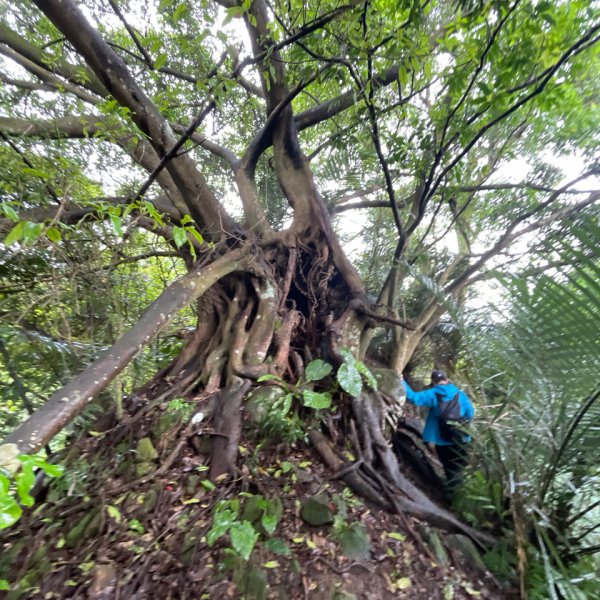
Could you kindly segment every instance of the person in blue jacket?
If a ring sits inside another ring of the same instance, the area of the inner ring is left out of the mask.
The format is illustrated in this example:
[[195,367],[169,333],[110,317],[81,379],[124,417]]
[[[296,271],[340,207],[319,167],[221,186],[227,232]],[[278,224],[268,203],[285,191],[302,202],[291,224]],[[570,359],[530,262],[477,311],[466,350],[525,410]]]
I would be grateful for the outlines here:
[[450,495],[461,481],[462,475],[467,459],[467,447],[472,438],[465,434],[459,434],[459,438],[454,441],[447,441],[440,431],[439,419],[440,415],[439,403],[452,401],[457,393],[460,406],[460,416],[465,422],[472,421],[475,412],[469,397],[455,385],[449,381],[445,373],[440,370],[433,370],[431,376],[431,387],[426,390],[415,392],[405,380],[404,383],[407,401],[418,406],[428,407],[429,411],[422,437],[425,442],[435,444],[437,454],[443,466],[447,481],[447,493]]

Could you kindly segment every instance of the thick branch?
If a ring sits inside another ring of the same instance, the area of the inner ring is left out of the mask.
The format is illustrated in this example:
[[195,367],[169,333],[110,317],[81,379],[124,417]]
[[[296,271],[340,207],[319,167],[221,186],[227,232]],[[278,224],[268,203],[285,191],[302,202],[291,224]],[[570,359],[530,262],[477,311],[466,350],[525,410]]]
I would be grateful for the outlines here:
[[16,444],[20,453],[34,453],[47,443],[71,421],[124,369],[140,350],[168,325],[172,318],[184,307],[188,305],[203,294],[221,278],[234,271],[247,268],[248,259],[242,250],[235,250],[203,268],[192,272],[182,277],[168,287],[150,306],[137,323],[94,363],[88,367],[71,382],[53,395],[46,404],[6,438],[3,443],[8,444]]
[[575,212],[577,212],[594,203],[600,199],[600,192],[596,192],[580,203],[564,207],[537,221],[515,232],[514,231],[515,227],[529,216],[529,214],[514,222],[489,250],[482,254],[480,258],[466,269],[462,274],[446,286],[445,291],[452,292],[470,283],[470,277],[484,266],[488,260],[510,245],[516,240],[521,237],[546,226]]
[[[110,93],[119,103],[132,111],[132,118],[136,124],[147,136],[160,157],[165,156],[178,141],[169,125],[129,72],[124,62],[90,24],[73,0],[36,0],[36,4],[48,17],[83,57]],[[189,156],[183,154],[169,161],[166,167],[178,188],[197,224],[209,239],[219,239],[224,232],[233,232],[237,229],[235,224],[222,208]]]
[[78,85],[62,79],[55,75],[45,68],[41,67],[13,50],[12,48],[6,46],[0,45],[0,53],[10,58],[39,79],[46,85],[59,92],[66,92],[70,93],[84,101],[93,104],[98,104],[99,98],[82,87]]
[[0,43],[12,48],[18,54],[46,70],[63,77],[74,84],[88,88],[91,91],[102,96],[106,96],[106,90],[96,76],[90,70],[78,65],[73,65],[65,60],[56,60],[51,56],[46,53],[20,36],[7,26],[0,22]]

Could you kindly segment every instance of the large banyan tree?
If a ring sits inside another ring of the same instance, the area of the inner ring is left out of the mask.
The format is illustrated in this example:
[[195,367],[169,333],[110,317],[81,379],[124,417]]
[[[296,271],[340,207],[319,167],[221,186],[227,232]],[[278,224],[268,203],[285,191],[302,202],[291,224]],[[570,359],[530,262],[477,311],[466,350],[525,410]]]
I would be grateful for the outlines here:
[[[585,67],[596,57],[600,26],[589,2],[539,2],[523,0],[488,2],[376,1],[272,2],[268,0],[147,1],[76,3],[72,0],[37,0],[12,3],[0,22],[4,116],[0,117],[2,151],[25,184],[20,188],[3,187],[4,217],[0,222],[8,252],[20,252],[34,236],[48,244],[61,244],[61,233],[110,218],[120,232],[123,224],[162,238],[183,261],[188,272],[171,284],[118,341],[4,440],[23,454],[38,451],[79,414],[184,307],[194,307],[198,323],[180,354],[145,386],[146,397],[192,395],[214,426],[210,473],[214,480],[236,468],[245,399],[250,389],[273,377],[293,384],[302,378],[310,361],[321,358],[337,367],[351,356],[365,361],[378,327],[392,333],[387,366],[401,373],[421,341],[453,304],[460,307],[470,286],[486,277],[487,267],[503,268],[543,234],[592,206],[599,195],[580,182],[594,174],[592,134],[598,83]],[[339,389],[332,399],[341,418],[322,431],[313,429],[310,439],[333,469],[345,468],[332,439],[332,426],[356,444],[362,463],[346,471],[345,480],[368,499],[454,527],[462,527],[451,514],[435,505],[404,476],[382,430],[388,403],[366,384],[355,397]],[[336,216],[348,210],[377,209],[378,221],[364,217],[372,247],[377,236],[387,239],[386,252],[370,258],[379,296],[369,294],[356,266],[350,261],[333,224]],[[403,297],[415,265],[429,262],[431,267],[416,308],[407,314]],[[557,156],[575,147],[581,169],[569,182],[542,156]],[[67,155],[87,153],[76,176],[60,158],[61,147]],[[105,184],[81,185],[87,158],[92,166],[87,174]],[[454,240],[437,253],[438,262],[429,259],[448,238]],[[512,176],[521,159],[522,174]],[[129,181],[116,187],[124,172]]]

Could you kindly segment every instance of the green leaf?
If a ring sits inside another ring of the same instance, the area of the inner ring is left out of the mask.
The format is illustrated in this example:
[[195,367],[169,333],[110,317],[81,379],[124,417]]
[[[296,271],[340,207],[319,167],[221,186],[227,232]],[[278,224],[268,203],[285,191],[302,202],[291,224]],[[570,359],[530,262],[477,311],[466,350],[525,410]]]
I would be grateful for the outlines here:
[[7,495],[10,488],[10,482],[9,478],[4,475],[0,473],[0,497],[4,495]]
[[108,505],[107,507],[107,511],[110,517],[112,517],[117,523],[121,523],[122,517],[120,512],[118,508],[112,505]]
[[10,585],[8,581],[4,579],[0,579],[0,591],[6,591],[10,590]]
[[167,54],[161,53],[156,58],[154,62],[154,68],[158,70],[165,66],[167,62],[168,58]]
[[402,590],[409,589],[407,588],[411,587],[412,583],[409,577],[403,577],[399,579],[398,579],[396,583],[396,585],[397,589]]
[[186,3],[184,2],[180,4],[179,5],[173,14],[173,18],[174,22],[176,22],[180,20],[186,15],[188,11],[188,7]]
[[186,231],[196,239],[200,244],[204,244],[204,239],[202,235],[194,228],[196,227],[186,227]]
[[260,376],[257,380],[257,382],[272,381],[270,380],[276,381],[280,381],[281,383],[282,379],[281,378],[275,375],[270,374],[266,374],[262,376]]
[[278,520],[276,515],[272,514],[265,514],[261,519],[261,524],[267,533],[267,534],[272,535],[277,527]]
[[3,212],[7,217],[16,222],[20,221],[19,220],[18,214],[16,212],[10,205],[2,203],[1,208]]
[[406,538],[406,536],[400,533],[394,532],[388,532],[387,535],[391,538],[398,541],[404,541]]
[[113,227],[114,230],[117,235],[122,236],[123,234],[122,224],[122,220],[119,216],[114,214],[110,214],[110,219],[112,223]]
[[308,390],[303,391],[303,405],[310,408],[317,409],[326,409],[330,407],[332,402],[331,394],[327,392],[323,393],[319,393]]
[[21,472],[16,477],[16,485],[17,491],[21,504],[30,507],[34,505],[34,498],[29,493],[35,482],[35,476],[32,465],[28,464],[24,464]]
[[362,393],[362,378],[354,363],[345,362],[338,368],[337,379],[342,389],[352,396],[357,397]]
[[14,226],[4,239],[3,243],[7,246],[9,246],[18,241],[23,237],[23,234],[25,222],[21,221]]
[[227,16],[234,18],[238,18],[243,16],[245,11],[244,7],[240,6],[233,6],[226,8],[226,12]]
[[255,544],[258,538],[258,534],[250,522],[246,521],[234,523],[231,527],[230,535],[233,548],[239,553],[244,560],[248,560],[251,554]]
[[60,232],[56,227],[52,226],[46,231],[46,234],[49,240],[55,243],[61,242],[62,236]]
[[44,179],[49,179],[50,175],[44,171],[38,169],[26,167],[27,168],[23,168],[22,172],[30,175]]
[[44,225],[41,223],[35,223],[26,221],[24,222],[23,235],[23,241],[28,242],[33,241],[37,239],[44,229]]
[[129,529],[139,534],[143,534],[145,531],[145,529],[143,525],[140,521],[136,519],[133,519],[128,522]]
[[221,537],[227,533],[233,523],[237,522],[237,514],[229,509],[217,510],[213,517],[213,523],[211,528],[207,535],[207,544],[211,546]]
[[270,561],[269,561],[263,564],[263,567],[271,569],[278,568],[280,565],[278,561],[274,560]]
[[320,359],[315,359],[308,364],[305,371],[305,377],[306,381],[317,381],[322,379],[331,373],[333,369],[332,365]]
[[286,556],[286,557],[291,555],[290,549],[283,539],[279,538],[274,538],[269,540],[264,544],[267,549],[276,554],[282,556]]
[[19,520],[23,512],[16,501],[10,497],[6,496],[4,497],[0,497],[0,529],[4,529],[11,526]]
[[377,390],[377,380],[373,374],[365,364],[361,361],[356,361],[355,366],[358,371],[366,380],[368,384],[373,390]]
[[45,474],[51,477],[59,477],[63,475],[65,469],[63,465],[57,465],[48,463],[43,461],[36,465],[43,470]]
[[185,228],[175,226],[173,229],[173,239],[175,243],[178,248],[182,247],[183,245],[187,243],[187,237]]

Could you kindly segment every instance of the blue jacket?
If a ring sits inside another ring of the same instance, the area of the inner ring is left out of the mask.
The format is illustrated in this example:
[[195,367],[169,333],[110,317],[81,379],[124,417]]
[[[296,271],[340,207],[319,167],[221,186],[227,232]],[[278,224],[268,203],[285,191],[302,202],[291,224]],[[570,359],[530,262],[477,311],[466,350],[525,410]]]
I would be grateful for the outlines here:
[[[439,415],[437,393],[441,396],[444,401],[448,401],[454,398],[459,389],[453,383],[434,385],[432,388],[417,392],[412,389],[406,381],[403,381],[406,390],[407,400],[413,404],[430,408],[423,433],[424,441],[433,443],[437,445],[452,445],[442,438],[439,430],[438,421]],[[475,413],[474,407],[466,394],[461,390],[459,394],[459,399],[461,411],[461,416],[471,421]],[[465,436],[464,441],[471,441],[470,436]]]

